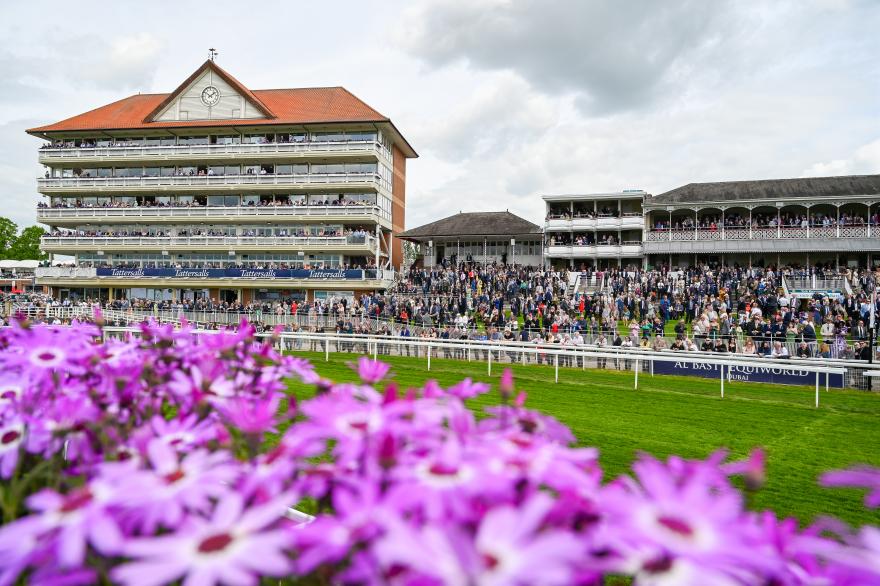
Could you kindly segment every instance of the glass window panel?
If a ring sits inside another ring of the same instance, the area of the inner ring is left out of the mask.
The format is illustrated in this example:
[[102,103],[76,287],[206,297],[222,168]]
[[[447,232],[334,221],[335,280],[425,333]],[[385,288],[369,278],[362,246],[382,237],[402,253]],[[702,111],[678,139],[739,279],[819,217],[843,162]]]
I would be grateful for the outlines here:
[[345,139],[344,133],[340,132],[322,132],[318,133],[314,133],[311,139],[315,142],[343,142]]

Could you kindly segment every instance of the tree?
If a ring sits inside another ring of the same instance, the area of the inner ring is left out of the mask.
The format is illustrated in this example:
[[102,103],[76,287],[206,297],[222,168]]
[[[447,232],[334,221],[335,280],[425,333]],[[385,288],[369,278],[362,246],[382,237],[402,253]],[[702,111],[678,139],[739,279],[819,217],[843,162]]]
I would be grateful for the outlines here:
[[15,239],[7,251],[6,258],[14,260],[45,260],[48,256],[40,250],[40,239],[45,233],[44,229],[39,226],[31,226],[22,230],[21,234]]
[[9,258],[9,252],[17,237],[18,227],[15,223],[7,218],[0,217],[0,258]]

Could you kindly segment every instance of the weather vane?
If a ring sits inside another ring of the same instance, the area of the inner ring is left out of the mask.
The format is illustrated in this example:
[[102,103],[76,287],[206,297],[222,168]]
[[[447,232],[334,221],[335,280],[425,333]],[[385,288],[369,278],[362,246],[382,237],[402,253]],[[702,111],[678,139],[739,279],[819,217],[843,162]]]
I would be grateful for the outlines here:
[[213,48],[209,48],[210,58],[211,61],[214,61],[216,57],[219,53]]

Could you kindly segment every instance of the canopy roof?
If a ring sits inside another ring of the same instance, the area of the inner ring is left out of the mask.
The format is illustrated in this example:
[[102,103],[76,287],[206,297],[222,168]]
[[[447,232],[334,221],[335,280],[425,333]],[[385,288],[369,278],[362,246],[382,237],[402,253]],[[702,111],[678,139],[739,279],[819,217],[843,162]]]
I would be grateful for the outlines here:
[[691,183],[645,200],[645,205],[654,206],[672,204],[687,204],[720,203],[742,201],[837,198],[841,197],[872,196],[880,194],[880,175],[854,175],[844,176],[781,179],[700,183]]
[[508,211],[502,212],[484,212],[460,213],[398,234],[399,238],[417,241],[437,237],[508,237],[532,235],[541,235],[540,227]]

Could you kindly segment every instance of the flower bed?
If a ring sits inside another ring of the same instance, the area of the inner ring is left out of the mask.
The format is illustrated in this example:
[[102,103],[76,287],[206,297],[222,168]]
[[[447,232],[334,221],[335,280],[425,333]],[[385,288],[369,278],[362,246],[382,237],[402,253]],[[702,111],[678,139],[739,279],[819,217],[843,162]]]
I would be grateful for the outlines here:
[[[363,584],[594,584],[608,575],[633,575],[637,584],[880,584],[880,530],[869,525],[855,530],[829,518],[802,530],[795,520],[747,509],[747,491],[758,489],[763,479],[763,453],[757,450],[747,461],[727,462],[722,451],[703,461],[640,457],[629,476],[604,480],[595,448],[574,448],[572,433],[555,419],[527,409],[508,372],[501,381],[504,402],[478,421],[463,401],[491,389],[470,379],[446,389],[429,380],[420,388],[399,389],[389,378],[388,366],[362,357],[355,365],[361,384],[337,384],[320,378],[307,361],[278,354],[269,343],[258,342],[251,327],[198,337],[187,330],[146,324],[137,338],[99,343],[99,327],[85,324],[61,328],[18,323],[0,333],[0,501],[4,523],[0,530],[0,584],[168,584],[254,584],[268,576],[293,582]],[[825,484],[869,487],[867,506],[880,506],[880,471],[865,469],[827,473]],[[299,404],[284,392],[288,376],[316,386],[317,396]],[[267,451],[265,438],[284,428],[279,442]],[[290,512],[291,505],[314,514],[314,519]],[[735,487],[730,477],[742,477],[746,494]]]

